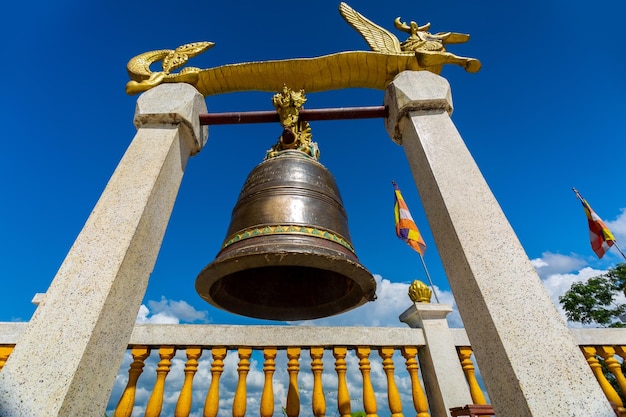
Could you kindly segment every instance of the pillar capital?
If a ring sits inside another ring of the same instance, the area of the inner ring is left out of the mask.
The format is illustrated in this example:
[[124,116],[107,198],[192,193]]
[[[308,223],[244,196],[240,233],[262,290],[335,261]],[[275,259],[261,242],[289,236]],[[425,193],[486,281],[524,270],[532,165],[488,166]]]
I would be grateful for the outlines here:
[[138,98],[134,118],[134,123],[137,129],[144,127],[157,127],[165,125],[180,125],[182,134],[193,155],[199,152],[206,143],[208,136],[208,126],[200,126],[199,113],[207,113],[206,103],[203,96],[191,85],[183,83],[171,83],[160,85],[144,93]]
[[388,86],[384,98],[384,104],[389,110],[389,115],[385,121],[386,130],[394,142],[402,146],[402,136],[400,132],[399,125],[402,119],[407,116],[409,112],[420,111],[444,111],[451,115],[453,108],[450,86],[447,80],[440,76],[427,71],[406,71],[399,74]]
[[435,320],[446,319],[447,315],[452,312],[452,306],[448,304],[415,303],[399,316],[400,321],[405,323],[412,328],[422,328],[424,320]]

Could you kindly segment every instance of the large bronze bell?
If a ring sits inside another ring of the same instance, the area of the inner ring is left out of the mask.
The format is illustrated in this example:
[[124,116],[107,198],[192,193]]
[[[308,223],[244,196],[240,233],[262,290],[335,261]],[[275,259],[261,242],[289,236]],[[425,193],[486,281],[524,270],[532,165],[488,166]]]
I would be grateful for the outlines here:
[[351,243],[345,210],[333,176],[316,158],[318,153],[315,142],[305,141],[299,133],[286,128],[279,143],[269,152],[265,160],[252,170],[243,187],[232,213],[232,217],[225,241],[215,260],[202,270],[196,281],[196,289],[200,296],[214,306],[244,316],[276,320],[302,320],[331,316],[354,308],[375,299],[376,284],[371,274],[359,262]]

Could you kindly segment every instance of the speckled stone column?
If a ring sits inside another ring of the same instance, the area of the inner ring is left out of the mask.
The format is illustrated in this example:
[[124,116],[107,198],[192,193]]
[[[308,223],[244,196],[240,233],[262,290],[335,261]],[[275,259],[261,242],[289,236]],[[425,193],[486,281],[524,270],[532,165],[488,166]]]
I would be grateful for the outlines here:
[[411,327],[422,329],[427,346],[419,350],[419,362],[426,393],[428,398],[430,411],[432,416],[450,416],[449,408],[472,403],[471,396],[456,349],[453,336],[448,325],[446,317],[452,310],[452,306],[445,304],[416,303],[400,315],[399,319]]
[[[389,85],[385,97],[385,104],[389,106],[390,115],[386,121],[386,127],[392,139],[404,147],[438,250],[496,414],[509,417],[548,416],[610,417],[614,414],[565,324],[555,308],[515,234],[449,116],[453,109],[449,84],[438,75],[424,72],[403,72]],[[478,103],[488,116],[490,103]]]
[[185,84],[165,84],[146,92],[138,99],[135,117],[137,133],[72,247],[0,375],[0,415],[4,417],[102,416],[132,331],[166,228],[188,158],[199,151],[207,140],[208,129],[199,125],[198,113],[207,111],[204,99],[193,87]]

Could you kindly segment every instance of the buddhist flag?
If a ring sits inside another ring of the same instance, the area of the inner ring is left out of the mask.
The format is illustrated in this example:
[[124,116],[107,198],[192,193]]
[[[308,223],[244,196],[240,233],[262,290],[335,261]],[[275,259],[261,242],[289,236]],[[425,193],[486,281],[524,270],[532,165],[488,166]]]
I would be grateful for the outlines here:
[[394,208],[396,233],[398,237],[409,245],[421,255],[423,255],[426,248],[426,246],[420,233],[412,217],[406,204],[396,183],[392,181],[395,192],[395,203]]
[[615,239],[612,233],[596,213],[592,209],[585,199],[581,195],[575,188],[573,190],[581,202],[588,220],[588,224],[590,232],[590,238],[591,246],[593,250],[599,258],[602,258],[607,251],[614,245]]

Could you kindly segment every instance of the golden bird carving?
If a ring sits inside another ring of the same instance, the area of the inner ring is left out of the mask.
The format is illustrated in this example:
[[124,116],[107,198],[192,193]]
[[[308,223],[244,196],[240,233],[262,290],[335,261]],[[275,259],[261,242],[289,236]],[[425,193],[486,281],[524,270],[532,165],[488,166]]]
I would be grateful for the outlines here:
[[481,66],[480,62],[476,59],[462,57],[446,52],[445,45],[450,44],[467,42],[471,37],[467,34],[448,32],[441,32],[434,34],[427,32],[431,25],[430,23],[420,26],[413,20],[409,24],[402,22],[400,17],[395,19],[394,24],[396,28],[409,34],[409,38],[401,43],[396,36],[384,28],[378,25],[359,13],[342,1],[339,6],[340,13],[349,25],[359,32],[373,51],[390,54],[416,55],[421,66],[435,66],[447,63],[452,63],[463,66],[469,72],[477,72]]
[[344,2],[340,2],[339,9],[341,15],[346,21],[351,26],[360,33],[373,51],[391,54],[408,54],[412,55],[412,51],[407,52],[402,50],[401,45],[397,37],[387,30],[368,19],[353,9]]

